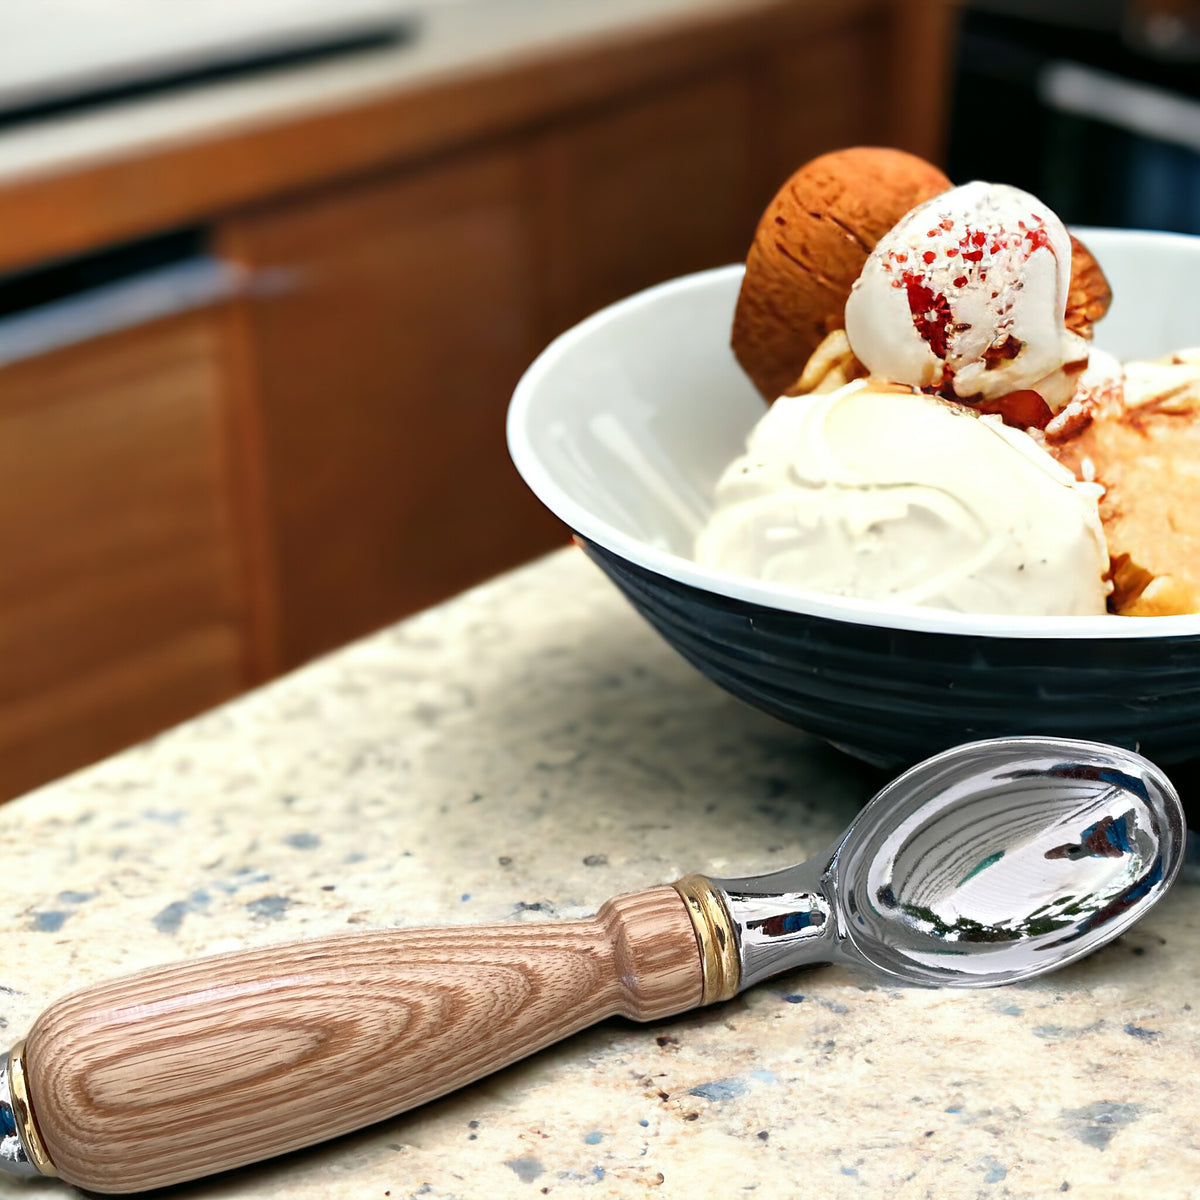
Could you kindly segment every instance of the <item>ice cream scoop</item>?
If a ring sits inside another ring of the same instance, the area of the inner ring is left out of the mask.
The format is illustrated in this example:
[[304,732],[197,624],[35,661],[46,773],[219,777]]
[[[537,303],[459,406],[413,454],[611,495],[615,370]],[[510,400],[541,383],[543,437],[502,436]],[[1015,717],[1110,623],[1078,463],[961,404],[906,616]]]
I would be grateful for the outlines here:
[[615,1013],[650,1020],[727,999],[767,977],[801,966],[840,960],[902,982],[978,987],[1024,980],[1081,958],[1131,926],[1165,892],[1181,865],[1185,829],[1180,799],[1161,771],[1135,753],[1089,742],[1025,737],[963,745],[925,761],[882,790],[831,848],[804,864],[766,876],[719,880],[698,876],[608,901],[593,920],[477,929],[394,929],[337,936],[166,966],[65,997],[46,1010],[0,1070],[0,1166],[23,1174],[56,1174],[78,1186],[101,1192],[130,1192],[174,1183],[314,1144],[444,1094]]
[[1088,361],[1088,342],[1067,328],[1066,316],[1071,286],[1071,238],[1059,218],[1036,197],[1009,185],[973,182],[943,193],[916,207],[879,240],[851,291],[845,307],[845,329],[854,353],[873,376],[941,392],[968,401],[994,401],[1025,390],[1037,393],[1051,414],[1065,405],[1072,395],[1075,377]]
[[745,576],[826,593],[980,613],[1051,615],[1101,614],[1106,608],[1108,555],[1097,507],[1099,486],[1079,482],[1026,434],[959,404],[902,387],[858,379],[828,394],[778,398],[750,434],[744,454],[731,463],[717,482],[714,511],[696,541],[694,553],[699,563]]

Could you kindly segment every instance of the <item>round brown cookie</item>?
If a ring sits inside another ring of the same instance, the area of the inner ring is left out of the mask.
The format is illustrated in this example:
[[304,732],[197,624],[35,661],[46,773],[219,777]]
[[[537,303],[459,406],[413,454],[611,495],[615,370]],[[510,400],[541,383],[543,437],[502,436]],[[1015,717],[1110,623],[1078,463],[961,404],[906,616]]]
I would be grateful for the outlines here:
[[898,149],[856,146],[817,157],[794,173],[771,201],[760,220],[748,257],[733,324],[732,347],[739,362],[766,400],[773,400],[798,380],[809,357],[830,331],[842,327],[844,306],[851,287],[879,238],[913,207],[952,186],[948,178],[932,164]]

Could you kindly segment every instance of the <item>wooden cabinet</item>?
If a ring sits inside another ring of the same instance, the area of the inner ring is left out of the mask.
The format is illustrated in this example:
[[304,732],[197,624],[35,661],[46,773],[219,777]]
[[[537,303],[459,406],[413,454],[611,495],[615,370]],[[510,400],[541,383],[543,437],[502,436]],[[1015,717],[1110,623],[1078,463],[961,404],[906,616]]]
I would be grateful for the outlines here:
[[251,273],[250,294],[242,306],[264,434],[266,489],[277,577],[279,664],[291,666],[567,540],[567,531],[535,501],[509,463],[504,436],[505,406],[521,373],[549,338],[604,303],[673,274],[739,258],[753,221],[748,184],[751,136],[746,75],[730,72],[567,122],[551,130],[264,208],[225,223],[219,247]]
[[793,170],[816,155],[847,146],[897,140],[880,135],[892,125],[895,97],[888,83],[892,42],[889,13],[875,9],[818,30],[800,46],[786,45],[764,56],[757,77],[763,166],[770,177],[763,180],[759,211]]
[[669,277],[743,258],[764,200],[761,191],[778,158],[803,146],[815,152],[866,137],[877,114],[863,108],[857,126],[836,106],[809,105],[811,95],[845,67],[851,49],[884,47],[882,33],[873,25],[865,31],[835,31],[804,56],[815,77],[799,95],[810,114],[802,132],[761,120],[763,98],[805,79],[793,53],[682,78],[530,132],[422,164],[272,204],[223,222],[218,248],[250,272],[250,293],[241,306],[262,428],[268,520],[276,574],[276,662],[289,668],[566,540],[567,533],[529,494],[508,461],[503,430],[506,405],[520,373],[549,339],[604,304]]
[[219,303],[35,356],[0,371],[0,798],[94,759],[566,540],[567,532],[528,492],[509,463],[504,436],[505,409],[519,375],[550,338],[605,303],[673,276],[742,259],[763,206],[788,174],[806,158],[849,143],[892,143],[936,158],[949,18],[943,0],[754,0],[560,53],[548,52],[340,110],[78,167],[63,181],[33,176],[0,188],[0,268],[27,267],[31,243],[47,260],[152,233],[190,238],[240,286]]
[[505,403],[521,372],[538,350],[532,234],[527,213],[524,150],[479,152],[331,190],[232,220],[225,226],[221,246],[250,271],[250,294],[242,306],[263,430],[265,486],[276,573],[278,662],[288,667],[454,592],[567,537],[526,490],[508,460],[504,435]]
[[106,754],[234,695],[253,678],[246,566],[234,508],[236,466],[222,312],[218,309],[180,315],[0,368],[0,676],[0,796],[8,796]]
[[738,261],[745,256],[760,209],[754,183],[759,140],[754,121],[752,76],[744,63],[719,72],[682,80],[572,120],[533,140],[530,150],[534,172],[532,202],[537,246],[542,262],[547,334],[559,333],[589,313],[636,290],[696,269]]

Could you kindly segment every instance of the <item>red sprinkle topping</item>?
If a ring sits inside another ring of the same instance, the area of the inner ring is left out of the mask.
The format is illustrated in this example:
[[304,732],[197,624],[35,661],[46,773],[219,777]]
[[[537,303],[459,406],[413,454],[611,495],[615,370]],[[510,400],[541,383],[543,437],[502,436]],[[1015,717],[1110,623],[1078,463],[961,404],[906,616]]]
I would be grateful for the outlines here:
[[[1015,226],[972,228],[966,217],[943,216],[925,235],[938,244],[922,252],[892,251],[883,265],[894,287],[904,286],[914,327],[936,357],[946,361],[953,333],[967,327],[954,325],[951,304],[946,294],[935,290],[924,270],[901,267],[915,257],[926,267],[933,267],[940,257],[944,263],[959,258],[963,272],[951,280],[954,290],[985,282],[994,259],[1007,255],[1027,258],[1040,248],[1050,248],[1050,238],[1041,218],[1032,212]],[[1007,423],[1020,427],[1044,428],[1051,415],[1041,395],[1026,389],[977,407],[986,412],[1000,412]],[[1011,337],[984,354],[989,370],[1016,356],[1023,344]],[[949,386],[954,372],[947,364],[943,386]],[[997,291],[991,291],[991,299],[997,299]]]
[[944,294],[936,293],[917,275],[907,271],[903,277],[914,326],[921,338],[926,341],[937,358],[945,359],[948,351],[949,337],[953,322],[950,304]]

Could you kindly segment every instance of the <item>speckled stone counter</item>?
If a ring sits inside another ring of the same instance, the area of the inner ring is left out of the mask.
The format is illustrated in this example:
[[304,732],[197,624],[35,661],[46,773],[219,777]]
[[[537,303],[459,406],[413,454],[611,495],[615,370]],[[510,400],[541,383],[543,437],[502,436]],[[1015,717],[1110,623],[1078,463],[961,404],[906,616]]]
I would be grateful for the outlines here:
[[[739,875],[783,866],[824,848],[880,782],[832,751],[727,697],[667,650],[578,551],[566,550],[386,631],[134,750],[1,808],[0,912],[8,938],[0,981],[0,1027],[15,1041],[47,1002],[66,990],[159,961],[363,926],[543,920],[588,915],[608,896],[700,871]],[[456,1095],[332,1144],[164,1193],[173,1196],[292,1200],[565,1196],[778,1197],[1200,1197],[1200,1014],[1191,1007],[1200,979],[1200,869],[1190,863],[1179,886],[1142,925],[1091,959],[1034,983],[975,993],[897,988],[836,967],[792,974],[726,1004],[646,1027],[615,1019]],[[77,1194],[57,1181],[3,1181],[0,1196],[53,1200]]]

